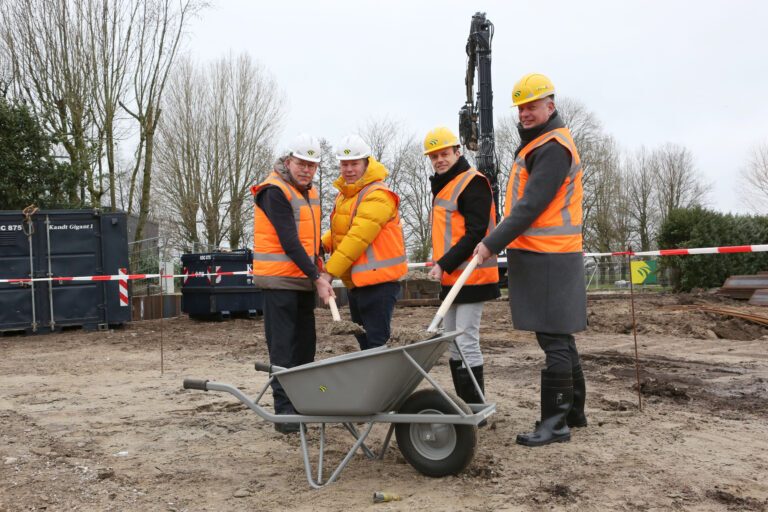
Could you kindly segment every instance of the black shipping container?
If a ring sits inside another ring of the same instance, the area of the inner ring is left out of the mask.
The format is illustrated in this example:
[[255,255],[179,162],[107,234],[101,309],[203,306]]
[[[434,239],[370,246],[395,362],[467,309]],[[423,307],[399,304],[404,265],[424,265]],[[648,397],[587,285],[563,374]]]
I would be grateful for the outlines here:
[[247,315],[251,317],[262,313],[263,305],[261,291],[253,286],[252,275],[216,276],[195,276],[196,273],[243,271],[250,270],[252,263],[252,251],[247,248],[231,252],[195,253],[182,255],[183,273],[188,275],[183,279],[181,311],[193,318],[208,319],[218,319],[227,318],[233,315]]
[[[0,278],[63,277],[102,275],[118,275],[119,269],[128,267],[127,227],[125,212],[106,213],[95,210],[41,210],[32,215],[29,223],[21,211],[0,211]],[[125,306],[121,304],[118,281],[54,281],[27,283],[0,283],[0,332],[17,331],[40,333],[55,331],[68,326],[78,326],[88,329],[103,329],[130,321],[130,300]]]

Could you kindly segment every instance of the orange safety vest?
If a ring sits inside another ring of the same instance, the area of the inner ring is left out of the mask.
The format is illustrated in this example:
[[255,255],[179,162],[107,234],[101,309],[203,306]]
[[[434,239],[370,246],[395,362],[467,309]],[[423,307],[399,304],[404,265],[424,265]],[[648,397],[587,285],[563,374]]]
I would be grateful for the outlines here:
[[519,153],[512,166],[505,197],[504,215],[508,216],[518,201],[523,197],[529,175],[525,159],[532,151],[550,141],[554,140],[563,145],[572,155],[572,163],[568,175],[553,199],[544,211],[523,234],[512,241],[507,247],[511,249],[519,249],[547,253],[559,253],[582,252],[582,199],[583,195],[582,178],[582,168],[579,154],[569,130],[565,128],[559,128],[541,135],[527,144]]
[[[315,188],[310,188],[308,193],[309,201],[293,186],[282,178],[277,172],[273,171],[264,182],[250,188],[254,197],[264,188],[268,186],[276,186],[283,192],[290,203],[293,210],[299,239],[301,244],[310,258],[315,263],[318,259],[320,240],[320,225],[321,213],[319,196]],[[280,243],[276,230],[264,212],[257,204],[254,209],[254,245],[253,274],[259,276],[278,276],[302,278],[308,278],[284,251]]]
[[[368,286],[397,280],[407,273],[407,260],[405,254],[405,246],[402,226],[399,214],[399,197],[383,183],[379,181],[375,181],[362,188],[358,193],[357,198],[350,212],[350,228],[354,219],[357,209],[363,200],[366,194],[375,190],[382,190],[388,192],[395,201],[396,215],[387,222],[373,241],[353,264],[350,270],[352,282],[357,287]],[[337,202],[343,199],[343,194],[338,194]],[[330,216],[334,216],[336,206]]]
[[[482,176],[488,184],[490,194],[491,188],[487,178],[473,167],[452,179],[435,197],[433,201],[432,220],[432,231],[433,261],[437,262],[452,247],[465,235],[465,219],[458,210],[458,198],[475,176]],[[497,258],[495,255],[479,265],[470,275],[465,284],[470,285],[479,285],[499,282]],[[441,284],[447,286],[453,285],[466,267],[470,258],[469,258],[451,273],[443,272]],[[486,237],[495,227],[495,206],[492,201],[489,214],[489,223],[485,233]]]

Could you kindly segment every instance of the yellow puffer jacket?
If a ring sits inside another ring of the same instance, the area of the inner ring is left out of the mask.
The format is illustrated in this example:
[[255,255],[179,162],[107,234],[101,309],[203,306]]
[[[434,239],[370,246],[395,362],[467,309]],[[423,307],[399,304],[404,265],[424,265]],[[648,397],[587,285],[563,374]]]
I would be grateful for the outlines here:
[[395,216],[397,206],[391,194],[383,190],[375,190],[367,193],[358,207],[354,220],[350,226],[350,216],[360,191],[367,185],[376,181],[383,181],[388,175],[386,168],[372,157],[369,157],[368,169],[356,183],[348,184],[341,175],[333,184],[340,192],[335,204],[335,210],[331,217],[331,229],[322,235],[322,242],[326,252],[333,252],[326,265],[326,271],[332,275],[341,278],[347,288],[354,287],[350,275],[350,268],[376,238],[386,223]]

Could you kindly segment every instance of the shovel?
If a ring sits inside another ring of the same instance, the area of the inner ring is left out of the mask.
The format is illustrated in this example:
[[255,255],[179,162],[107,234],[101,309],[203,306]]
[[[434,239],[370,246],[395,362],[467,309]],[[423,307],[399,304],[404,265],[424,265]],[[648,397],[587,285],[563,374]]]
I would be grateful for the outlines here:
[[358,334],[365,334],[364,328],[356,323],[342,320],[334,297],[330,297],[328,303],[331,313],[333,321],[330,327],[329,334],[333,335]]
[[469,276],[478,264],[478,259],[476,254],[468,263],[466,268],[462,272],[454,285],[452,285],[451,289],[443,301],[430,325],[426,331],[430,333],[436,333],[440,324],[448,310],[452,304],[456,296],[465,283]]

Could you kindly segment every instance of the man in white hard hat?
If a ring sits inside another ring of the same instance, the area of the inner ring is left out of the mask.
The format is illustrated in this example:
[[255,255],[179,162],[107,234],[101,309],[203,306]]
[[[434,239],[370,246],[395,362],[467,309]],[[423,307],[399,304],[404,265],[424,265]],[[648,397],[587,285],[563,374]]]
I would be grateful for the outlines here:
[[[311,184],[320,162],[320,145],[314,137],[302,134],[292,141],[289,154],[278,158],[272,171],[265,181],[251,188],[255,200],[253,281],[263,291],[265,333],[271,364],[288,368],[314,361],[316,349],[315,316],[315,290],[325,303],[334,295],[328,276],[322,270],[322,261],[319,256],[320,244],[320,203],[318,194]],[[292,403],[277,380],[273,380],[272,385],[275,413],[283,415],[297,414]],[[276,430],[286,434],[299,431],[298,423],[275,423]]]
[[407,273],[407,265],[402,227],[398,211],[399,197],[383,183],[389,172],[382,164],[372,157],[370,148],[357,134],[344,137],[337,148],[337,157],[340,162],[340,176],[333,184],[339,191],[331,216],[330,230],[323,235],[323,245],[331,255],[326,265],[329,274],[341,279],[349,290],[349,302],[352,321],[363,326],[366,332],[355,336],[362,350],[378,347],[385,344],[390,338],[390,325],[395,303],[400,292],[398,280]]

